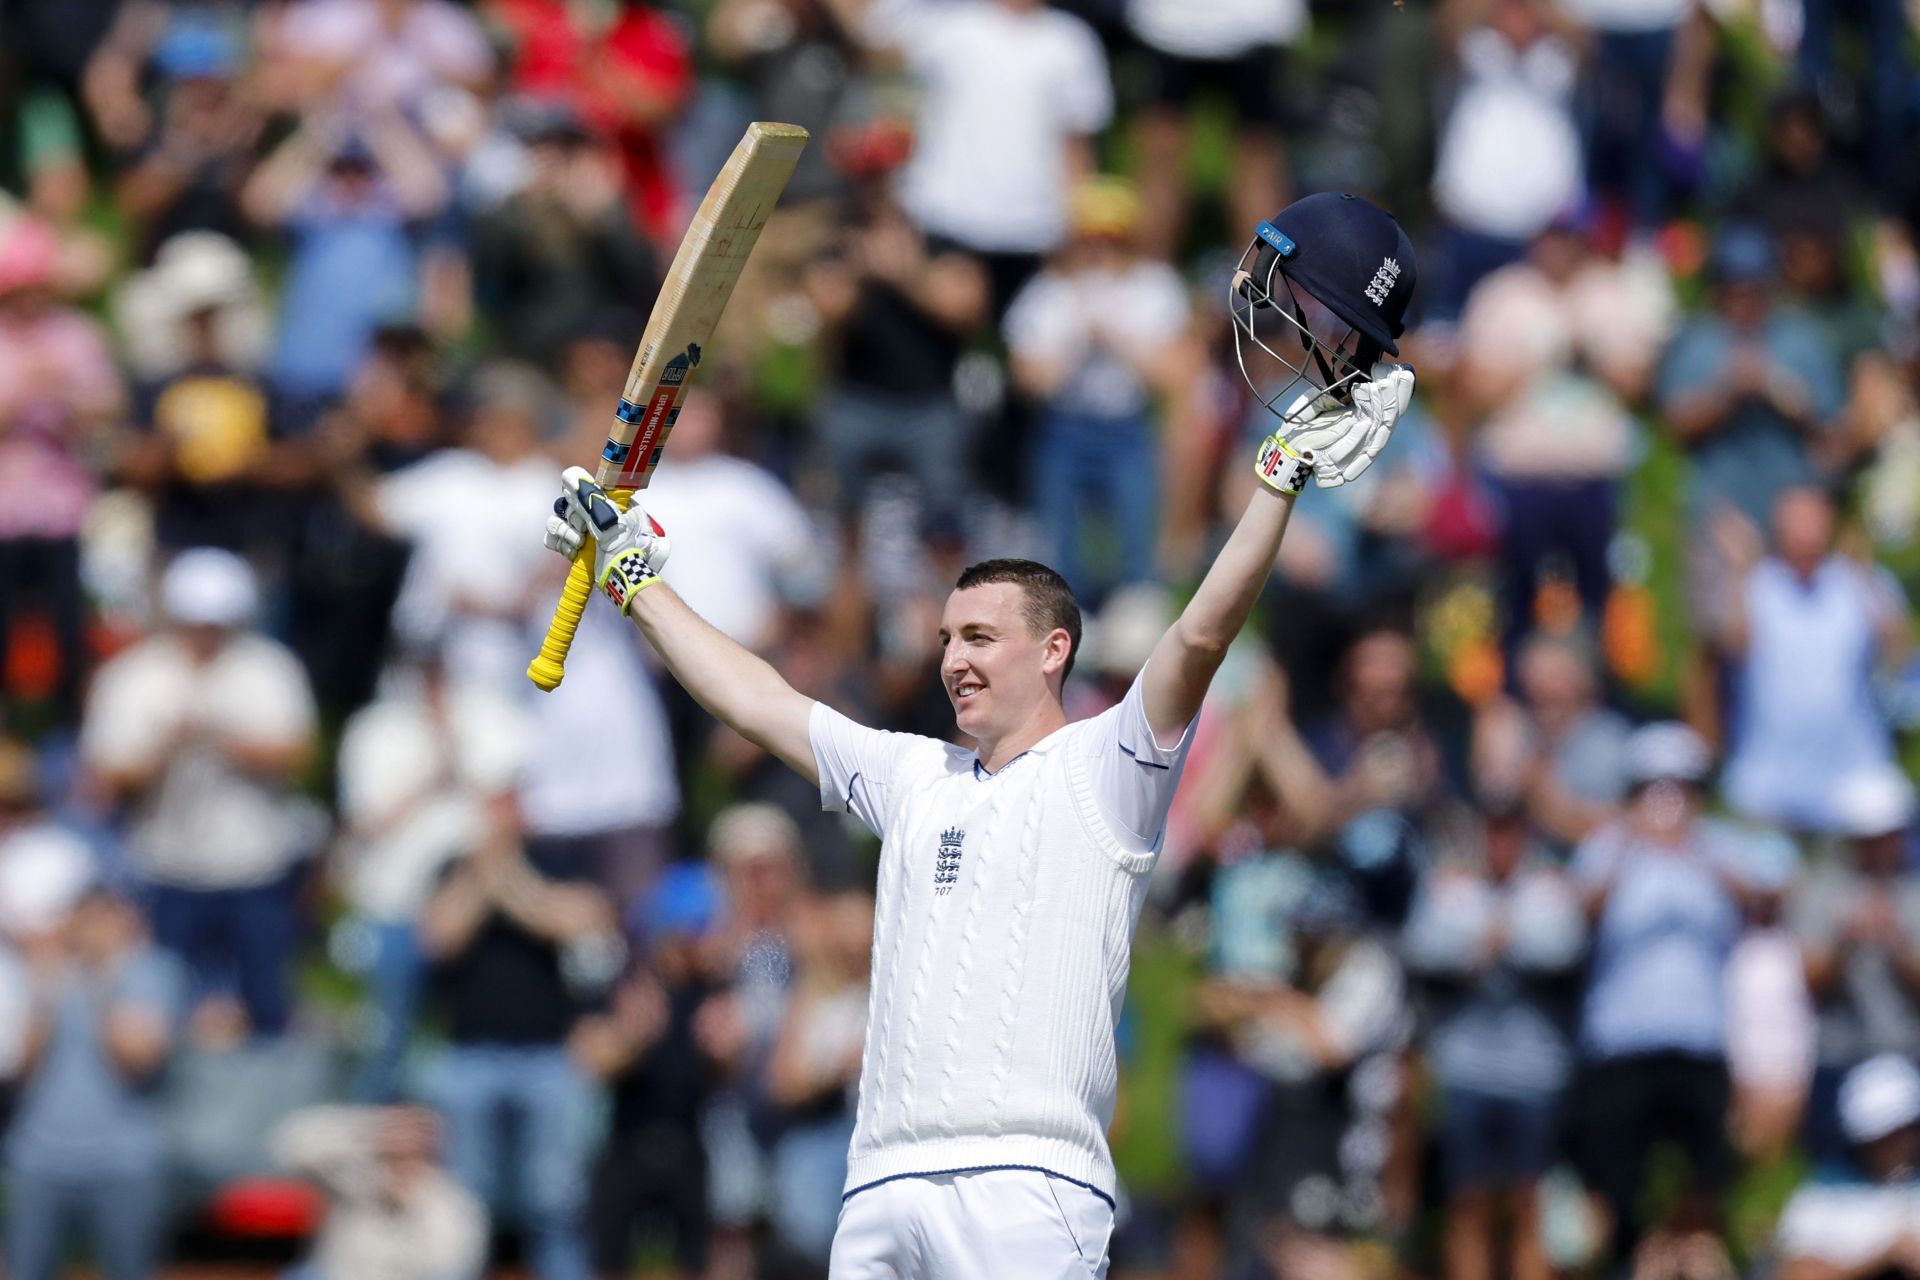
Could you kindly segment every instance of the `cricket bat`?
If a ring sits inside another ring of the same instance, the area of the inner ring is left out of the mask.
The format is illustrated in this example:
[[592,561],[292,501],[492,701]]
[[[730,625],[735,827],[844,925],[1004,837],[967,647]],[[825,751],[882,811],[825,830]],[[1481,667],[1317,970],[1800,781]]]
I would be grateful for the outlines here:
[[[789,180],[809,135],[805,129],[790,124],[753,122],[702,200],[680,245],[648,321],[594,478],[624,511],[635,491],[647,487],[678,417],[681,400],[764,225]],[[593,547],[590,540],[575,559],[544,641],[526,673],[536,686],[549,692],[562,682],[566,655],[592,590]]]

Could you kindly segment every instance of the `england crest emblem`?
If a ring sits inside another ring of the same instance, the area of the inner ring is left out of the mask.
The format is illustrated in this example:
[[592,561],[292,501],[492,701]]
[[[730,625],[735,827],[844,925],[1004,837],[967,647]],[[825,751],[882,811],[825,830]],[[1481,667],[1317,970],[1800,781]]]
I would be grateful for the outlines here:
[[934,881],[936,895],[945,896],[950,893],[957,882],[965,835],[964,829],[957,828],[947,828],[941,833],[936,857]]

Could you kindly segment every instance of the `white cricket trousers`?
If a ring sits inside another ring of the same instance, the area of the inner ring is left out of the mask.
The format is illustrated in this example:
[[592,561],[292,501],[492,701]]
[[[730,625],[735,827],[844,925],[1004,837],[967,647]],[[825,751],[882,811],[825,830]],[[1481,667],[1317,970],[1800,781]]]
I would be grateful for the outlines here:
[[1038,1171],[1010,1169],[896,1178],[859,1191],[843,1203],[831,1251],[829,1280],[1105,1280],[1114,1210],[1104,1198],[1083,1185]]

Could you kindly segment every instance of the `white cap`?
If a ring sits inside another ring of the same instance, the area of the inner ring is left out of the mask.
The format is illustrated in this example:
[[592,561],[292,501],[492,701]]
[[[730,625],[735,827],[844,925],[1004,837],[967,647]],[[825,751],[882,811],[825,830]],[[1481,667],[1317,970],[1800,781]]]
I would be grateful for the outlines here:
[[734,865],[769,853],[780,856],[796,856],[802,852],[802,838],[798,827],[787,813],[775,805],[764,802],[740,802],[729,806],[716,816],[708,832],[708,847],[713,858],[723,866]]
[[43,933],[60,925],[95,880],[94,858],[85,843],[70,832],[51,825],[36,825],[0,842],[0,932],[17,936]]
[[161,582],[161,609],[176,624],[195,626],[239,627],[251,619],[258,604],[258,590],[254,573],[247,563],[234,553],[202,546],[179,553],[168,567]]
[[1902,831],[1913,822],[1916,810],[1915,787],[1898,765],[1889,762],[1855,771],[1844,778],[1835,786],[1832,810],[1836,826],[1842,834],[1854,837],[1874,837]]
[[245,301],[253,289],[252,263],[245,251],[231,239],[216,232],[194,231],[175,235],[160,246],[149,278],[174,315],[187,315],[200,310]]
[[1643,726],[1630,734],[1624,746],[1625,766],[1629,779],[1634,784],[1671,780],[1697,783],[1706,777],[1712,766],[1712,753],[1706,742],[1690,728],[1678,721],[1664,721]]
[[1089,650],[1093,666],[1101,672],[1130,679],[1143,668],[1174,617],[1172,602],[1165,588],[1153,583],[1137,583],[1121,588],[1108,599],[1093,622],[1085,647]]
[[1868,1143],[1920,1121],[1920,1071],[1911,1060],[1897,1053],[1882,1053],[1858,1065],[1846,1075],[1839,1091],[1838,1108],[1842,1128],[1849,1141],[1856,1144]]

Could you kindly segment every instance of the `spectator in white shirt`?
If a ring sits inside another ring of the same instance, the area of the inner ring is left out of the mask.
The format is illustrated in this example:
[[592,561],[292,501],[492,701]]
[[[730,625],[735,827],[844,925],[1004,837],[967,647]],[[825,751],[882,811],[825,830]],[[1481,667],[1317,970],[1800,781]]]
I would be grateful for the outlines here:
[[348,720],[342,735],[338,763],[339,806],[343,827],[341,875],[354,913],[350,926],[371,985],[375,1028],[357,1091],[368,1102],[394,1101],[401,1063],[411,1035],[424,964],[415,933],[418,913],[447,865],[471,852],[500,818],[500,805],[510,802],[526,750],[527,719],[520,701],[479,683],[453,681],[440,646],[429,643],[413,650],[389,672],[382,694]]
[[[467,679],[517,693],[525,682],[528,626],[553,596],[550,566],[516,546],[521,522],[513,513],[546,504],[555,465],[542,449],[545,416],[557,407],[550,384],[529,366],[501,363],[477,373],[469,391],[470,409],[461,446],[443,450],[379,479],[367,492],[355,495],[358,516],[382,531],[410,542],[412,555],[391,617],[394,633],[404,644],[444,637],[447,664]],[[439,513],[455,505],[474,514],[458,534],[449,534]]]
[[[1435,203],[1443,219],[1446,249],[1441,268],[1423,303],[1426,313],[1442,320],[1458,316],[1475,283],[1489,272],[1521,258],[1530,239],[1583,194],[1582,148],[1572,109],[1578,71],[1578,29],[1550,0],[1455,0],[1443,9],[1442,38],[1450,43],[1454,79],[1450,104],[1440,128],[1433,183]],[[1510,164],[1511,156],[1525,155],[1525,165]]]
[[276,1163],[313,1181],[327,1194],[328,1210],[307,1262],[287,1274],[286,1280],[468,1280],[482,1273],[488,1246],[488,1214],[479,1201],[448,1174],[438,1159],[441,1137],[438,1116],[422,1107],[315,1106],[298,1111],[281,1123],[271,1136],[270,1149]]
[[177,556],[160,580],[159,605],[169,625],[117,656],[97,676],[82,723],[80,752],[95,785],[126,817],[134,869],[151,886],[155,941],[185,960],[202,994],[231,977],[249,1026],[259,1034],[278,1034],[288,1022],[290,962],[298,937],[297,866],[318,840],[318,817],[295,797],[292,787],[307,759],[315,729],[313,700],[305,672],[287,647],[249,628],[258,603],[254,574],[245,562],[228,552],[196,547]]
[[1645,395],[1674,314],[1664,266],[1612,259],[1594,248],[1594,210],[1577,208],[1558,212],[1527,248],[1523,259],[1483,277],[1468,299],[1459,326],[1459,367],[1466,404],[1477,420],[1476,452],[1504,514],[1500,551],[1506,644],[1509,654],[1531,622],[1543,562],[1556,558],[1568,561],[1589,632],[1597,634],[1612,578],[1606,558],[1616,523],[1619,483],[1637,456],[1632,406]]
[[1180,250],[1189,190],[1187,151],[1194,104],[1212,90],[1233,113],[1235,132],[1228,205],[1229,225],[1244,233],[1286,203],[1286,171],[1281,137],[1282,109],[1279,90],[1285,67],[1280,50],[1299,41],[1310,24],[1305,0],[1129,0],[1125,11],[1129,30],[1148,52],[1153,72],[1152,98],[1140,115],[1143,248],[1151,255],[1173,261]]
[[771,472],[725,449],[728,424],[719,398],[696,390],[684,402],[668,449],[647,490],[647,509],[677,540],[675,555],[664,572],[666,581],[719,629],[743,645],[763,653],[775,636],[784,584],[805,587],[799,580],[811,558],[806,550],[812,543],[809,516],[790,489]]
[[[1022,290],[1006,319],[1006,333],[1016,384],[1043,404],[1035,440],[1032,501],[1051,542],[1050,557],[1082,602],[1098,602],[1113,586],[1155,578],[1159,436],[1155,420],[1156,399],[1172,394],[1191,370],[1189,301],[1182,280],[1168,265],[1141,257],[1134,248],[1140,202],[1129,183],[1104,177],[1082,184],[1073,197],[1074,237],[1059,258]],[[1092,518],[1110,520],[1118,534],[1119,564],[1097,572],[1087,563],[1082,539]]]
[[1779,1280],[1847,1280],[1920,1274],[1920,1099],[1920,1073],[1910,1059],[1890,1053],[1874,1057],[1848,1073],[1840,1092],[1840,1122],[1852,1149],[1851,1166],[1818,1173],[1795,1191],[1780,1219],[1776,1244]]
[[901,177],[900,201],[924,231],[980,255],[989,271],[996,316],[1067,233],[1069,192],[1076,177],[1092,169],[1089,138],[1107,125],[1114,111],[1108,65],[1096,36],[1084,22],[1039,0],[875,0],[863,33],[875,45],[896,49],[921,85],[914,152]]

